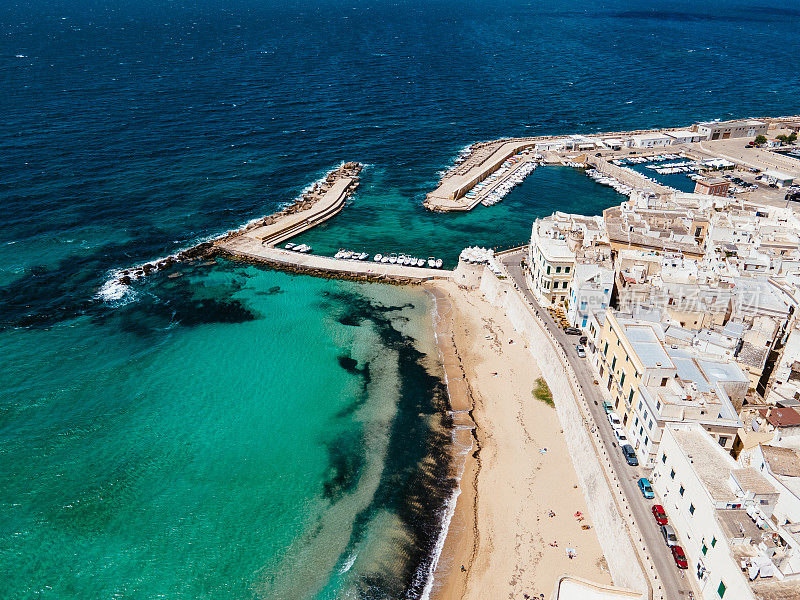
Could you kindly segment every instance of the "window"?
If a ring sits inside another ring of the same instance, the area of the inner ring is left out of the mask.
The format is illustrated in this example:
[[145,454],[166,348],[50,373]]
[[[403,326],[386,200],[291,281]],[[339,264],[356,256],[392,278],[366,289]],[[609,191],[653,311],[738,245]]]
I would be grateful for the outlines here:
[[712,548],[715,547],[716,541],[717,541],[715,537],[713,537],[711,542],[711,546]]
[[620,385],[621,387],[625,385],[624,384],[626,374],[623,372],[620,379]]
[[548,264],[546,271],[547,274],[550,274],[551,270],[550,264],[549,266]]
[[560,273],[561,271],[561,266],[557,266],[555,271],[556,273]]
[[681,485],[679,489],[679,493],[682,497],[683,496],[685,492],[685,488]]
[[634,390],[632,389],[631,388],[629,395],[629,403],[631,403],[633,399],[634,394]]
[[670,478],[673,479],[675,478],[675,473],[674,469],[672,469],[670,474]]
[[570,266],[566,266],[564,269],[565,274],[570,272]]
[[641,411],[642,409],[642,401],[640,400],[638,404],[638,410]]
[[726,587],[723,581],[720,581],[720,583],[717,591],[719,598],[723,598],[726,590]]
[[667,385],[668,379],[667,377],[663,377],[661,383],[661,387],[665,387]]
[[608,342],[606,342],[604,348],[603,352],[604,356],[607,355],[608,346]]
[[702,546],[701,550],[704,556],[705,554],[706,556],[708,549],[708,548],[704,542],[702,545]]
[[720,436],[718,441],[720,446],[725,447],[728,441],[728,437],[726,436]]
[[653,425],[653,421],[649,421],[648,424],[648,429],[652,431]]
[[613,371],[614,367],[615,369],[616,361],[616,357],[615,355],[612,359],[611,367]]
[[689,511],[691,515],[693,515],[695,511],[695,509],[694,505],[690,503]]
[[667,459],[666,454],[662,454],[662,463],[664,463],[665,464]]
[[661,405],[660,401],[661,400],[657,401],[657,410],[660,411]]
[[761,505],[767,505],[769,504],[769,500],[767,499],[761,499],[760,502]]

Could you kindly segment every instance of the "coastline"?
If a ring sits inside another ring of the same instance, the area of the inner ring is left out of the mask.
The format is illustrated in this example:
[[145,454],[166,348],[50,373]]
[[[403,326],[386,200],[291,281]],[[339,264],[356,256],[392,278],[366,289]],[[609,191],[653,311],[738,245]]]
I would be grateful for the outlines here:
[[[529,392],[540,373],[531,351],[517,335],[501,310],[484,301],[479,291],[465,291],[449,281],[423,284],[436,300],[437,310],[435,325],[455,426],[469,427],[471,445],[464,457],[457,501],[433,575],[431,598],[438,600],[466,600],[506,596],[513,597],[550,595],[559,576],[568,573],[603,583],[612,583],[594,528],[585,531],[580,526],[588,524],[586,502],[573,467],[555,410],[533,398]],[[565,548],[575,548],[578,557],[569,559]],[[580,520],[574,516],[578,511],[585,517]]]

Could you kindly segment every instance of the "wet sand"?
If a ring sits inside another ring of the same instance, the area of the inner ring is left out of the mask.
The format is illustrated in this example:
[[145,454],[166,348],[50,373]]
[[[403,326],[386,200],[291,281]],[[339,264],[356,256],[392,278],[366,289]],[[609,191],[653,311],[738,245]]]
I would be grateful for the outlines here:
[[[539,593],[549,598],[558,577],[566,573],[603,583],[612,583],[594,529],[581,529],[589,524],[585,499],[567,451],[556,411],[531,395],[540,372],[531,352],[516,333],[502,311],[485,302],[478,291],[464,291],[450,281],[425,284],[437,298],[437,333],[456,422],[468,427],[474,418],[471,453],[467,454],[460,486],[461,491],[435,575],[432,596],[438,600],[539,597]],[[566,548],[575,549],[575,558],[568,558]],[[584,515],[583,521],[574,515],[577,511]]]

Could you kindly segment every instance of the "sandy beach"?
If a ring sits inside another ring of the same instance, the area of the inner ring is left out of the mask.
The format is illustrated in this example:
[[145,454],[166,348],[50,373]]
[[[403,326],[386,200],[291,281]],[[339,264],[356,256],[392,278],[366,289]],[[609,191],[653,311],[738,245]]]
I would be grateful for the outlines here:
[[[516,333],[502,311],[483,300],[479,291],[465,291],[449,281],[425,284],[437,299],[437,334],[457,423],[474,429],[459,430],[459,439],[468,444],[471,433],[472,451],[466,455],[461,490],[435,576],[432,597],[441,600],[500,598],[550,597],[558,576],[568,573],[602,583],[612,583],[600,546],[587,513],[586,502],[570,459],[555,409],[531,395],[540,371],[528,347]],[[569,558],[567,549],[573,549],[575,557]]]

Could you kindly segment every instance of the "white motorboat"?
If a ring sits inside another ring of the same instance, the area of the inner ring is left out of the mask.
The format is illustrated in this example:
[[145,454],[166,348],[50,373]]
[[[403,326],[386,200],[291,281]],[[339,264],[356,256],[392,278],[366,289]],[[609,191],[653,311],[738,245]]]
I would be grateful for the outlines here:
[[392,264],[396,264],[398,262],[398,258],[397,254],[393,253],[389,256],[388,262]]
[[437,268],[441,268],[443,264],[443,260],[441,259],[436,259],[435,263],[435,267]]
[[352,257],[354,252],[345,250],[343,253],[342,258],[347,259],[353,258]]
[[420,267],[424,267],[425,265],[425,260],[423,259],[417,259],[417,266]]
[[363,252],[359,254],[359,260],[363,261],[367,259],[368,259],[369,255],[368,253],[364,252]]
[[373,261],[376,262],[381,262],[383,256],[380,252],[373,257]]
[[291,243],[287,243],[284,247],[285,249],[289,250],[293,249],[296,245],[296,244],[289,242]]
[[428,267],[433,268],[435,267],[436,260],[435,257],[431,257],[433,256],[429,257],[428,257],[427,261]]
[[381,260],[380,262],[384,264],[388,264],[390,259],[388,255],[384,255]]
[[335,259],[340,259],[344,257],[345,251],[342,249],[340,249],[334,256]]

